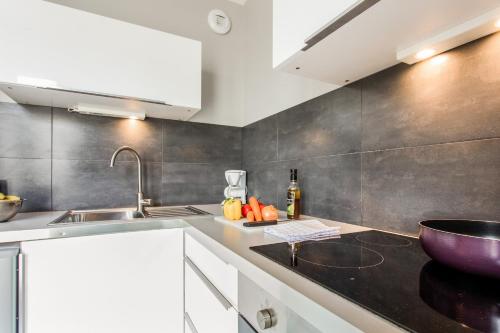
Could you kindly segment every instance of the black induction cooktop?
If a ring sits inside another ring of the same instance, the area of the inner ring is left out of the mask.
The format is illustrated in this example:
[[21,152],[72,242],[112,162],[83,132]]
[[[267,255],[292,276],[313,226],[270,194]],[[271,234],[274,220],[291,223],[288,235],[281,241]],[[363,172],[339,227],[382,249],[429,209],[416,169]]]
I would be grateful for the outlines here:
[[251,247],[252,250],[278,263],[310,280],[383,317],[408,331],[432,333],[455,332],[500,332],[500,293],[499,282],[461,273],[443,266],[431,260],[421,248],[418,239],[376,231],[367,231],[343,235],[339,238],[319,241],[308,241],[292,245],[281,243]]

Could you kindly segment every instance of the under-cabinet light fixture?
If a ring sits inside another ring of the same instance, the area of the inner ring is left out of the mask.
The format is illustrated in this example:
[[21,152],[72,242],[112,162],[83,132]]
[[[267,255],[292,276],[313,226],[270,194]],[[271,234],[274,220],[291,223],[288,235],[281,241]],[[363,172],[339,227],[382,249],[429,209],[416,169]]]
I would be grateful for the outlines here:
[[397,59],[408,64],[413,64],[444,52],[487,35],[495,32],[500,29],[500,6],[493,10],[449,29],[438,33],[431,37],[414,44],[415,45],[397,50]]
[[67,109],[71,112],[76,112],[81,114],[92,115],[113,117],[120,118],[125,118],[139,120],[143,120],[146,118],[146,114],[143,112],[137,112],[125,111],[108,107],[97,106],[93,105],[79,104],[73,107]]

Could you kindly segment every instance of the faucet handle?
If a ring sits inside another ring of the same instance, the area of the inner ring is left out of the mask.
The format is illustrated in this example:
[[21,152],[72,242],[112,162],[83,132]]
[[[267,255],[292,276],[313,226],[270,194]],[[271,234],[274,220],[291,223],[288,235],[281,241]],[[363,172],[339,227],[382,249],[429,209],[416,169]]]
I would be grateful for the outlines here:
[[152,199],[142,199],[141,202],[144,206],[152,206],[153,204],[153,203]]

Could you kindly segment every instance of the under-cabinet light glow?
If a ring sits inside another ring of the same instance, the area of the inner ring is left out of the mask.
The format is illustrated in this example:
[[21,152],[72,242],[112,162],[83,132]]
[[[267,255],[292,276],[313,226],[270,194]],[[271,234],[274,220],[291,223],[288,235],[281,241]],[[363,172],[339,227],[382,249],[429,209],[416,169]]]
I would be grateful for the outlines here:
[[437,52],[433,49],[424,49],[416,53],[415,57],[418,59],[422,60],[430,57],[434,55]]
[[495,27],[500,28],[500,19],[498,19],[495,23]]
[[439,65],[444,63],[448,60],[448,56],[444,54],[440,54],[442,55],[439,55],[430,59],[430,62],[434,65]]

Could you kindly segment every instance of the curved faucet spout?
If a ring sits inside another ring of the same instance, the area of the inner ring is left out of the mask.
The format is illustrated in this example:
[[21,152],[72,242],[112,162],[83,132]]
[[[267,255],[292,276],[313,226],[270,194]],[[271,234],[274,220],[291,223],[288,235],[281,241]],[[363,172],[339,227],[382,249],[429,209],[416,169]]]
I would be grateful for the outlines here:
[[135,157],[137,161],[138,169],[138,183],[137,204],[137,212],[145,213],[144,208],[144,204],[150,201],[143,199],[142,184],[142,161],[140,156],[135,149],[128,146],[122,146],[116,150],[113,154],[111,158],[110,165],[111,168],[114,167],[117,156],[123,151],[128,151],[132,153]]

